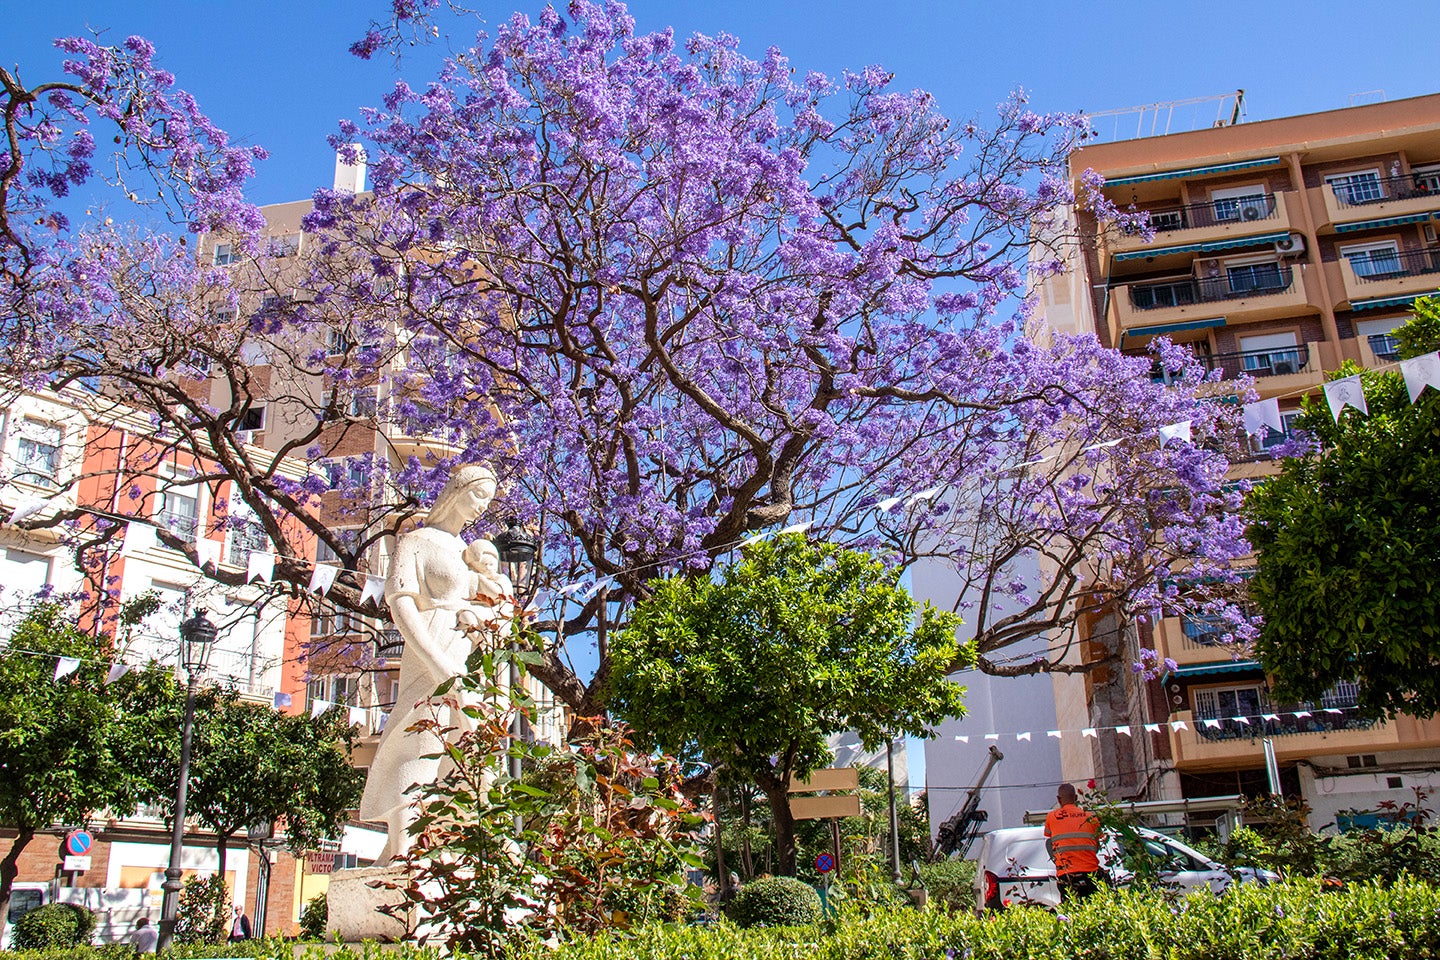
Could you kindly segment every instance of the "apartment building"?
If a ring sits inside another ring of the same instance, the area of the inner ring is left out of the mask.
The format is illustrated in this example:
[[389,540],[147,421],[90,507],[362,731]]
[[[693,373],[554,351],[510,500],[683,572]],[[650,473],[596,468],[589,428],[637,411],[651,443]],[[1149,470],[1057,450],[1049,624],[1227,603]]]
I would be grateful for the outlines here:
[[[1105,195],[1122,209],[1147,213],[1154,239],[1078,213],[1073,220],[1080,242],[1071,249],[1071,272],[1041,288],[1043,324],[1050,330],[1092,332],[1108,345],[1137,356],[1160,334],[1184,344],[1212,370],[1251,377],[1261,398],[1276,398],[1287,429],[1255,438],[1231,475],[1258,479],[1275,469],[1269,452],[1284,440],[1301,399],[1346,359],[1376,369],[1396,360],[1391,331],[1406,320],[1413,300],[1440,288],[1440,94],[1300,116],[1088,145],[1070,159],[1076,184],[1088,169],[1103,177]],[[1268,787],[1262,741],[1272,742],[1285,792],[1308,800],[1316,826],[1334,822],[1343,810],[1375,811],[1383,801],[1414,802],[1414,788],[1440,787],[1440,721],[1401,717],[1387,723],[1358,717],[1354,685],[1340,684],[1316,704],[1277,704],[1257,662],[1234,658],[1207,623],[1173,618],[1140,627],[1129,643],[1152,647],[1178,664],[1157,683],[1137,684],[1127,675],[1089,678],[1090,723],[1159,722],[1161,731],[1120,747],[1153,750],[1144,800],[1262,792]],[[1092,768],[1104,770],[1118,758],[1097,755]],[[1095,717],[1097,702],[1111,705],[1110,717]]]

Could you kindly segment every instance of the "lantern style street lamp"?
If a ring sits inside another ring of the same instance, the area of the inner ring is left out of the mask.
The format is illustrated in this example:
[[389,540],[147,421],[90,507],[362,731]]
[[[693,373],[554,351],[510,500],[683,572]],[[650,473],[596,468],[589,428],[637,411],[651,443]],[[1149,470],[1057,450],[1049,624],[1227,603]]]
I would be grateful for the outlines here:
[[218,628],[206,617],[204,608],[198,608],[192,617],[181,623],[182,659],[188,678],[182,730],[180,763],[173,818],[169,863],[162,886],[164,893],[161,919],[158,930],[157,953],[163,952],[171,942],[177,917],[182,871],[181,866],[196,690],[202,673],[207,665],[210,652],[218,634]]
[[[511,517],[506,520],[506,529],[493,538],[499,557],[516,592],[516,612],[522,611],[532,598],[538,566],[539,540],[518,524],[517,518]],[[509,733],[512,743],[521,740],[525,734],[523,718],[517,714],[512,720]],[[509,760],[509,773],[517,781],[523,774],[521,758],[513,752]],[[512,689],[520,683],[518,664],[512,661],[509,670],[509,682]],[[512,640],[511,653],[516,649]]]

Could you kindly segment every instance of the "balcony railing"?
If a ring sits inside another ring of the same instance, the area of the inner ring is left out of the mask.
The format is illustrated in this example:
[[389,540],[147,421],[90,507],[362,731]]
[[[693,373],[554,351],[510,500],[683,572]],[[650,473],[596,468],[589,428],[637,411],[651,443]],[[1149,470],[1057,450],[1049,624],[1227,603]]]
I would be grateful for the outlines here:
[[1305,370],[1309,362],[1309,350],[1307,344],[1299,344],[1292,347],[1276,348],[1211,355],[1200,358],[1209,370],[1222,370],[1225,378],[1230,379],[1243,374],[1255,377],[1263,377],[1293,374]]
[[1436,274],[1440,274],[1440,248],[1430,248],[1425,250],[1401,252],[1383,250],[1347,258],[1355,273],[1357,281],[1362,283]]
[[1293,270],[1290,265],[1276,267],[1273,273],[1249,274],[1243,277],[1223,277],[1198,280],[1189,279],[1148,284],[1130,285],[1130,302],[1136,310],[1150,310],[1282,294],[1293,286]]
[[1354,683],[1340,683],[1324,695],[1319,704],[1305,703],[1281,705],[1269,710],[1240,717],[1204,717],[1197,714],[1194,719],[1195,732],[1203,739],[1212,741],[1235,740],[1253,740],[1268,737],[1367,729],[1375,725],[1377,719],[1357,714],[1358,690]]
[[1373,355],[1379,360],[1387,362],[1396,362],[1399,358],[1399,340],[1390,334],[1374,334],[1367,337],[1368,344]]
[[1440,193],[1424,177],[1400,176],[1380,178],[1365,176],[1332,179],[1329,184],[1338,204],[1343,207],[1355,207],[1395,200],[1432,196],[1440,197]]
[[1191,204],[1160,207],[1147,210],[1152,228],[1157,234],[1179,230],[1215,227],[1228,224],[1276,219],[1278,208],[1274,193],[1244,197],[1223,199]]

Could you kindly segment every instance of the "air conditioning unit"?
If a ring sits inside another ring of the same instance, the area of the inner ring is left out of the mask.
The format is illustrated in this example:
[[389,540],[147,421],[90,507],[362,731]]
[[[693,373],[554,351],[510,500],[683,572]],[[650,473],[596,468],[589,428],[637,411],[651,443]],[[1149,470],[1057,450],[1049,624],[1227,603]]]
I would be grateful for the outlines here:
[[1255,221],[1264,218],[1266,212],[1263,207],[1247,204],[1241,206],[1239,211],[1241,219],[1247,221]]
[[1285,238],[1275,241],[1275,249],[1278,254],[1285,255],[1302,254],[1305,250],[1304,236],[1292,233]]

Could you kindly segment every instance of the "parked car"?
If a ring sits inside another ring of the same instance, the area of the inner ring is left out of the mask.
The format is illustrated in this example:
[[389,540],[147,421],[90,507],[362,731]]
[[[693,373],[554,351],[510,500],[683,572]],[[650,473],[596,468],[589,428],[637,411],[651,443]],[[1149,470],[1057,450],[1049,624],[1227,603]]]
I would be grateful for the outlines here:
[[[1046,849],[1043,826],[997,829],[984,835],[978,848],[975,887],[977,910],[982,912],[1017,905],[1033,905],[1053,909],[1059,906],[1060,897],[1056,883],[1054,862]],[[1266,883],[1279,879],[1273,872],[1248,868],[1229,869],[1173,838],[1142,828],[1140,832],[1148,854],[1160,864],[1159,879],[1171,888],[1186,892],[1206,889],[1220,894],[1232,883]],[[1127,885],[1134,877],[1125,866],[1118,838],[1107,831],[1103,838],[1099,857],[1105,877],[1114,885]]]
[[0,950],[12,950],[13,930],[14,922],[27,913],[50,902],[50,885],[46,883],[15,882],[13,886],[4,934],[0,941]]

